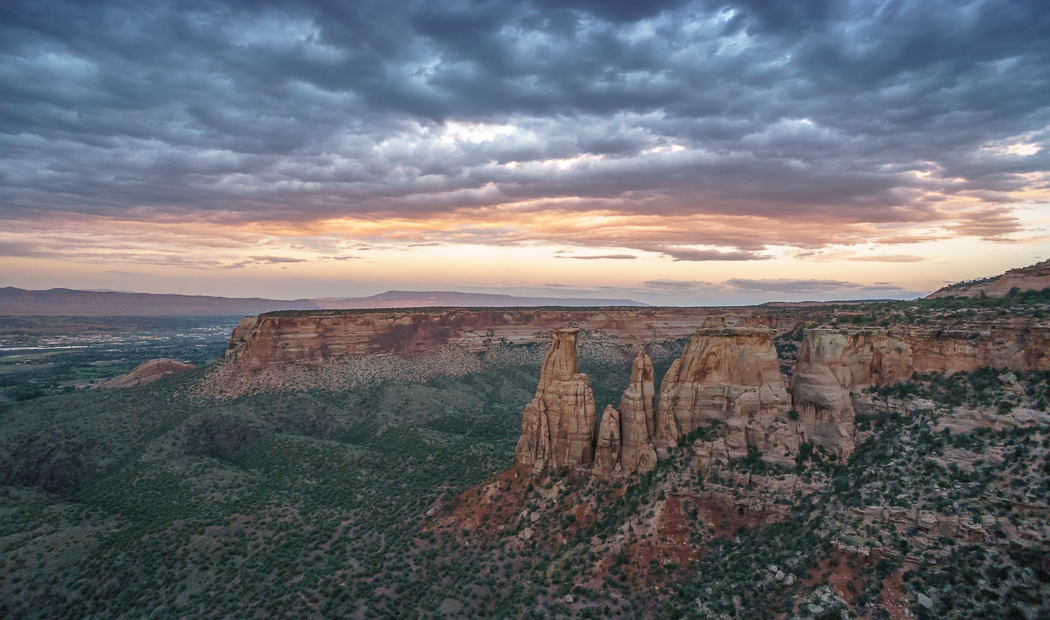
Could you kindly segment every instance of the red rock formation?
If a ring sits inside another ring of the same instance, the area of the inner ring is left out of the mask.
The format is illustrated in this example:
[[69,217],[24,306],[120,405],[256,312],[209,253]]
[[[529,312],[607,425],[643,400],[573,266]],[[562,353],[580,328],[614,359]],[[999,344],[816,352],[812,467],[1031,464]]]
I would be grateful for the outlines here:
[[195,369],[195,365],[165,358],[151,360],[137,366],[128,373],[114,378],[99,386],[105,388],[116,388],[135,387],[148,384],[163,377]]
[[648,355],[639,352],[632,364],[632,371],[629,386],[622,396],[619,411],[622,438],[621,461],[622,469],[629,472],[638,471],[643,473],[652,470],[656,464],[656,455],[652,442],[655,430],[654,371],[652,363]]
[[596,471],[608,474],[622,471],[622,466],[620,462],[622,442],[620,412],[608,404],[603,413],[599,428],[595,451],[594,467]]
[[892,384],[908,378],[914,373],[971,371],[981,367],[1003,367],[1021,370],[1050,370],[1050,329],[1035,325],[980,325],[988,329],[933,329],[921,328],[887,329],[870,328],[806,330],[792,382],[792,404],[798,412],[807,440],[846,455],[853,448],[852,427],[855,415],[855,402],[863,388]]
[[628,387],[621,399],[619,411],[607,405],[599,430],[596,450],[595,469],[598,474],[613,475],[652,471],[657,461],[652,441],[655,427],[654,414],[654,371],[650,357],[640,352],[632,363],[632,372]]
[[527,406],[523,415],[522,434],[516,449],[516,461],[520,464],[533,467],[533,471],[541,471],[546,467],[572,467],[591,464],[594,457],[596,422],[594,399],[587,375],[579,373],[576,358],[576,341],[579,330],[574,328],[554,330],[551,347],[542,364],[540,381],[534,398]]
[[533,468],[534,473],[540,473],[550,461],[552,457],[549,424],[544,404],[540,401],[535,399],[526,405],[523,414],[522,429],[520,437],[515,450],[516,462]]
[[258,323],[258,318],[253,316],[245,316],[239,322],[238,326],[232,331],[230,339],[228,343],[228,349],[232,349],[245,343],[249,337],[251,337],[254,330]]
[[773,344],[774,330],[754,326],[699,329],[684,350],[682,358],[671,366],[661,385],[656,422],[656,451],[662,456],[682,437],[709,421],[756,417],[771,422],[779,415],[785,415],[790,401],[780,372],[778,358]]

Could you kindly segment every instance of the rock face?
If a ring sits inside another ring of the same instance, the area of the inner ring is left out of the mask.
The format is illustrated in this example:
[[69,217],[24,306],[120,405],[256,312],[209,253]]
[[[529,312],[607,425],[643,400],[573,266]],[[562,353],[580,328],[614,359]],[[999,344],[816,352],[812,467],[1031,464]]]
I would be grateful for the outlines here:
[[906,379],[914,373],[942,372],[947,374],[987,367],[1039,370],[1050,369],[1050,329],[1036,325],[1022,327],[1003,325],[980,330],[872,329],[807,329],[800,350],[792,385],[793,406],[805,418],[832,421],[851,415],[857,392],[864,387],[887,385]]
[[627,474],[633,472],[645,473],[655,468],[657,461],[653,440],[655,427],[654,372],[652,363],[648,355],[640,352],[633,362],[629,386],[622,396],[619,410],[607,405],[599,428],[594,467],[596,473],[607,475]]
[[128,373],[114,378],[104,383],[99,387],[108,388],[116,388],[135,387],[147,384],[166,376],[195,369],[195,365],[173,360],[168,357],[151,360],[137,366]]
[[578,328],[556,329],[552,336],[552,344],[543,361],[540,380],[534,399],[527,405],[523,414],[522,433],[516,448],[516,460],[519,464],[531,466],[537,473],[547,467],[573,467],[590,464],[594,458],[596,418],[594,399],[587,375],[579,373],[576,358],[576,344]]
[[629,385],[622,396],[619,411],[622,441],[621,462],[623,470],[645,472],[651,471],[655,466],[657,461],[653,440],[655,429],[655,408],[654,371],[652,363],[648,355],[640,352],[632,364],[632,372]]
[[621,456],[622,438],[620,412],[608,404],[603,413],[599,427],[595,453],[594,470],[607,474],[614,474],[622,471]]
[[588,331],[590,341],[610,348],[667,343],[689,337],[704,320],[717,319],[730,313],[774,327],[791,330],[799,320],[815,320],[819,314],[814,309],[768,312],[758,308],[650,308],[579,310],[524,309],[476,310],[450,308],[424,311],[327,311],[274,313],[244,318],[232,333],[225,358],[203,379],[202,392],[227,397],[261,392],[310,389],[341,391],[365,382],[383,378],[424,379],[440,374],[457,375],[478,370],[481,353],[498,347],[501,343],[514,345],[543,343],[554,329],[570,326]]
[[977,330],[925,329],[921,328],[897,329],[858,328],[854,329],[810,329],[805,332],[792,382],[792,406],[799,414],[804,433],[812,443],[846,454],[853,448],[852,431],[856,408],[864,388],[892,384],[907,379],[914,373],[942,372],[948,374],[985,367],[1043,370],[1050,368],[1050,329],[1036,325],[1018,326],[1005,324]]
[[931,294],[926,298],[932,298],[952,296],[959,297],[974,297],[983,294],[988,297],[1002,297],[1008,295],[1009,291],[1015,287],[1021,290],[1041,290],[1050,286],[1050,260],[1046,260],[1027,267],[1012,269],[998,276],[990,278],[958,283],[943,288]]
[[[751,420],[763,429],[762,433],[755,427],[751,432],[756,442],[765,429],[779,417],[786,417],[790,399],[780,372],[778,358],[773,342],[775,331],[764,327],[747,326],[699,329],[687,345],[680,360],[675,361],[662,381],[656,418],[655,439],[656,450],[661,457],[685,435],[713,421],[725,422],[727,429],[741,428],[740,437],[745,438],[743,430]],[[747,454],[747,443],[742,441],[735,451]],[[732,453],[735,443],[726,438]]]

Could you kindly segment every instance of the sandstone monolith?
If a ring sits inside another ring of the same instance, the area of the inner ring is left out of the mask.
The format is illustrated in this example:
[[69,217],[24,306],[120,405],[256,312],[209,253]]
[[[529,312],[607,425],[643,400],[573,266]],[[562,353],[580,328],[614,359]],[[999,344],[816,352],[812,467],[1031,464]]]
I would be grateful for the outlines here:
[[621,456],[621,465],[623,470],[631,472],[637,471],[644,473],[650,471],[656,466],[657,458],[652,441],[655,429],[654,370],[649,356],[639,352],[632,364],[632,372],[629,384],[622,397],[619,409],[622,441]]
[[[655,445],[658,455],[665,458],[668,449],[675,445],[681,437],[710,422],[738,420],[742,441],[745,436],[742,431],[752,417],[765,427],[787,411],[790,401],[773,342],[774,330],[755,326],[700,328],[687,345],[681,358],[672,365],[662,381],[656,416]],[[742,449],[746,455],[746,444]]]
[[523,416],[522,431],[516,450],[516,460],[519,464],[531,466],[537,473],[547,467],[571,467],[590,464],[594,457],[596,422],[594,399],[587,375],[579,373],[576,358],[576,344],[578,329],[565,328],[553,331],[551,347],[543,361],[540,380],[534,399],[527,405]]

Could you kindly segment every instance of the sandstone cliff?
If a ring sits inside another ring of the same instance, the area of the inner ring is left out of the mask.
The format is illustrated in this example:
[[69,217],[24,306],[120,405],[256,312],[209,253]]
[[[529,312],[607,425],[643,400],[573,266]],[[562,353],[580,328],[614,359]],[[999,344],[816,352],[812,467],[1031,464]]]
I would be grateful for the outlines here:
[[[665,457],[669,448],[675,446],[679,439],[711,421],[726,422],[729,430],[752,419],[761,420],[760,425],[765,427],[786,414],[790,401],[773,342],[775,331],[764,327],[745,326],[699,329],[686,347],[681,359],[673,364],[662,381],[656,418],[655,440],[657,453]],[[747,453],[747,443],[740,443],[733,451]]]
[[1031,324],[1013,325],[986,325],[987,329],[869,329],[807,329],[800,350],[792,385],[793,406],[804,417],[834,422],[852,416],[852,394],[865,387],[892,384],[918,373],[939,372],[949,374],[985,367],[998,367],[1019,370],[1050,370],[1050,327]]
[[566,310],[538,309],[470,310],[451,308],[420,311],[327,311],[266,314],[243,319],[231,336],[225,358],[211,370],[200,386],[204,393],[230,397],[251,393],[297,389],[341,390],[379,379],[423,380],[436,375],[459,375],[479,370],[483,361],[514,355],[517,363],[538,363],[539,352],[526,359],[523,349],[510,353],[502,345],[542,344],[554,329],[570,325],[585,331],[590,349],[602,348],[618,356],[630,355],[641,344],[655,356],[664,344],[689,337],[703,322],[731,315],[779,329],[791,330],[799,320],[813,320],[812,310],[772,311],[755,308],[658,308]]
[[594,458],[596,416],[593,393],[589,386],[588,375],[578,373],[576,350],[577,328],[556,329],[552,337],[552,344],[543,361],[540,380],[534,399],[527,405],[523,414],[522,434],[515,451],[517,462],[538,472],[547,467],[572,467],[590,464]]
[[195,369],[195,365],[167,358],[160,358],[151,360],[137,366],[128,373],[114,378],[100,385],[103,388],[116,388],[135,387],[148,384],[163,377]]

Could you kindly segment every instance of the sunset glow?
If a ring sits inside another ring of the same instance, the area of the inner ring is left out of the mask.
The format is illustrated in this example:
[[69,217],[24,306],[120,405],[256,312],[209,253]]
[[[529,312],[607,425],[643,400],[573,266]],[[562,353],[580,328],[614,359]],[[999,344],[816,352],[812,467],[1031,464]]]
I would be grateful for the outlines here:
[[777,10],[701,3],[569,3],[354,4],[181,5],[63,4],[7,7],[0,30],[0,285],[36,289],[58,287],[281,298],[370,295],[390,289],[449,290],[629,298],[656,304],[718,304],[810,299],[910,298],[957,280],[991,275],[1050,257],[1050,48],[1037,20],[1018,5],[921,2],[891,8],[880,3]]

